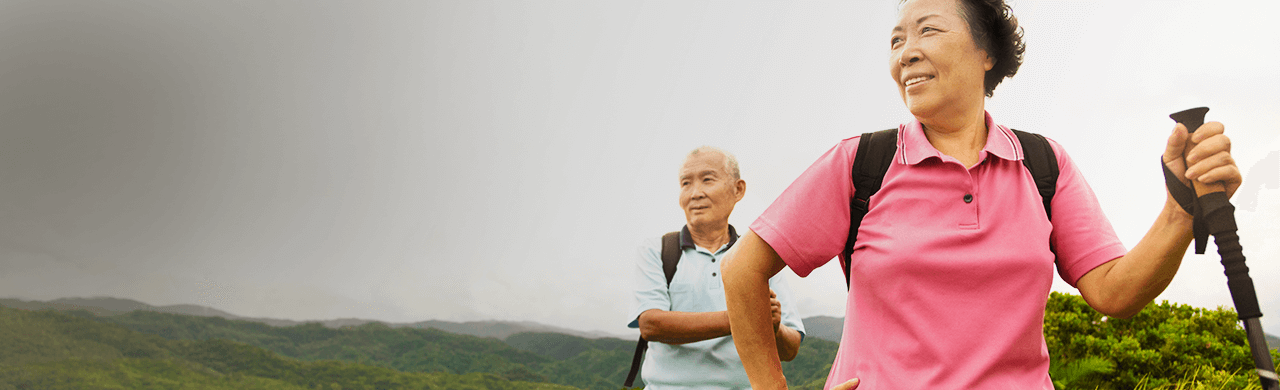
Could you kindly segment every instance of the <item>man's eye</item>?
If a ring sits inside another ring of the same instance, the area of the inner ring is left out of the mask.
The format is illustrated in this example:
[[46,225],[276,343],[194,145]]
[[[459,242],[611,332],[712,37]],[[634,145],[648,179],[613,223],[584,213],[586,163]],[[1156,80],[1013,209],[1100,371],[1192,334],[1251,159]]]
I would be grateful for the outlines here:
[[891,47],[895,47],[904,40],[900,37],[894,37],[892,38],[891,39]]
[[932,31],[938,31],[937,29],[930,27],[924,27],[921,29],[921,33],[924,33]]

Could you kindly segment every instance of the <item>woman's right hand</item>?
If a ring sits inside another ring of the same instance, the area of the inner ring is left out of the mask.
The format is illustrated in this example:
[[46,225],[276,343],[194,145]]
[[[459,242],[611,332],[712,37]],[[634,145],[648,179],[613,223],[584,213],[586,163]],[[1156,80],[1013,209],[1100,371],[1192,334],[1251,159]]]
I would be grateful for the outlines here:
[[852,390],[857,388],[860,382],[859,378],[855,378],[848,381],[838,385],[831,390]]

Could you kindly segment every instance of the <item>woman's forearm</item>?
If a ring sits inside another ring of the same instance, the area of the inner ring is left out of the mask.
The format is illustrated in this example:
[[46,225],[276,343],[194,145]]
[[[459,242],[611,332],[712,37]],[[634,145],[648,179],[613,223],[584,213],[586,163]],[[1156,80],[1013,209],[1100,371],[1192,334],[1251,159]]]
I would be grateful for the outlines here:
[[735,345],[753,388],[759,390],[786,389],[786,382],[782,371],[774,329],[771,322],[768,280],[785,265],[769,245],[752,232],[748,232],[725,257],[722,267],[722,273],[730,324]]
[[1191,218],[1169,199],[1160,215],[1140,242],[1125,255],[1094,269],[1081,278],[1078,284],[1082,295],[1093,308],[1106,315],[1121,318],[1131,317],[1162,293],[1172,280],[1191,241]]

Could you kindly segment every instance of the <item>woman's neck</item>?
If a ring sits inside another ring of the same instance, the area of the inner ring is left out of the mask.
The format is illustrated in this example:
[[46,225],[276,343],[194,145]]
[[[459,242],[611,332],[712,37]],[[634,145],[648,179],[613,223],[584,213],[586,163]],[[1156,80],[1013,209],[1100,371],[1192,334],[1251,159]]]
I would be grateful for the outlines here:
[[970,168],[978,163],[980,152],[985,145],[988,134],[984,110],[979,109],[976,114],[952,116],[939,121],[929,121],[921,120],[927,140],[940,152],[957,159],[967,168]]

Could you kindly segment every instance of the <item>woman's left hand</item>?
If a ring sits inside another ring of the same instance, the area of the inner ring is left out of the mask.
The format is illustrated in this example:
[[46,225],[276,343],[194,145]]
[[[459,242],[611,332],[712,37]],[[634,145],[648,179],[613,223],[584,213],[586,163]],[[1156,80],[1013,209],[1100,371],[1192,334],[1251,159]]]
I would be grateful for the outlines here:
[[1242,182],[1242,175],[1230,153],[1231,141],[1224,133],[1224,126],[1218,122],[1208,122],[1199,127],[1194,133],[1188,134],[1184,125],[1176,124],[1173,133],[1169,138],[1162,159],[1167,167],[1190,188],[1192,180],[1207,184],[1222,182],[1229,198],[1234,194]]

